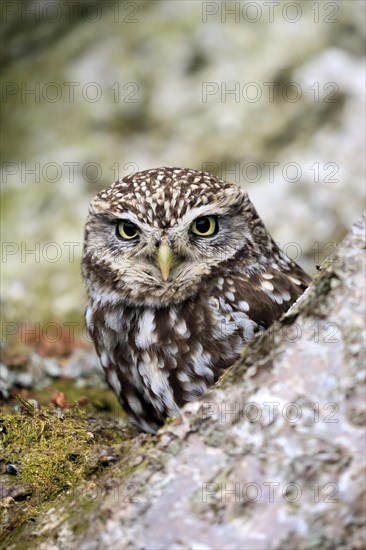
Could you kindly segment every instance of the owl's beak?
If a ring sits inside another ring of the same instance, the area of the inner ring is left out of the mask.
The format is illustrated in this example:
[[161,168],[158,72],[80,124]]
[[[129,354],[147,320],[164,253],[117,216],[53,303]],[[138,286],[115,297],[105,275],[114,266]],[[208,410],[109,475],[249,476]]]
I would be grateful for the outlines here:
[[166,239],[162,241],[158,250],[157,259],[158,264],[162,274],[163,280],[167,281],[170,271],[173,259],[173,252]]

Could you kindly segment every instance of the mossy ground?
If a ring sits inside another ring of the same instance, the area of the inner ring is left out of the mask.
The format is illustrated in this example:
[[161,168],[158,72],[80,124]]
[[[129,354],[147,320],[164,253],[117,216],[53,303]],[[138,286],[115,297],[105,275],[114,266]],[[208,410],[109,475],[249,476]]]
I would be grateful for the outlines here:
[[[81,531],[83,524],[83,514],[98,504],[98,495],[113,477],[118,484],[131,473],[131,447],[135,434],[122,420],[123,412],[111,391],[98,387],[78,388],[72,383],[60,380],[39,392],[29,392],[25,401],[21,396],[16,409],[13,403],[2,406],[1,419],[0,496],[1,500],[0,519],[1,529],[4,534],[0,548],[9,547],[14,540],[13,548],[22,548],[28,528],[37,521],[38,515],[52,509],[57,500],[58,517],[54,528],[68,516],[75,517],[75,529]],[[52,400],[56,390],[64,398],[65,403],[61,409]],[[13,464],[18,470],[17,476],[6,474],[6,464]],[[34,407],[30,398],[36,398],[40,406]]]

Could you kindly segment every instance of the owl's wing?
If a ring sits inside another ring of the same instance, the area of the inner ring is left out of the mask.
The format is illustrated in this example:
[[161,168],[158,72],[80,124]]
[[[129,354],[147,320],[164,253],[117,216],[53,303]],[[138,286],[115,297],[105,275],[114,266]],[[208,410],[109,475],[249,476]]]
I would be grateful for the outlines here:
[[287,271],[281,271],[277,269],[271,269],[264,272],[255,274],[238,276],[235,288],[235,301],[238,308],[246,310],[246,305],[248,306],[247,313],[248,317],[262,327],[267,328],[276,320],[282,316],[306,289],[311,280],[309,276],[298,266],[295,264]]

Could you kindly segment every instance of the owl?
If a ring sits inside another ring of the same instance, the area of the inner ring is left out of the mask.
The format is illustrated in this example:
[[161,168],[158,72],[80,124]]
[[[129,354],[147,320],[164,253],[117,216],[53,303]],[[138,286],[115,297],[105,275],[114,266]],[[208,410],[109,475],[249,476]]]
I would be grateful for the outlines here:
[[108,383],[114,391],[131,421],[141,430],[154,434],[167,417],[179,416],[181,406],[203,394],[239,356],[244,344],[256,333],[264,330],[284,313],[306,288],[310,280],[307,274],[280,250],[269,234],[246,193],[241,187],[204,172],[188,169],[163,167],[138,172],[115,182],[92,200],[86,224],[82,263],[82,271],[89,299],[86,309],[86,321]]

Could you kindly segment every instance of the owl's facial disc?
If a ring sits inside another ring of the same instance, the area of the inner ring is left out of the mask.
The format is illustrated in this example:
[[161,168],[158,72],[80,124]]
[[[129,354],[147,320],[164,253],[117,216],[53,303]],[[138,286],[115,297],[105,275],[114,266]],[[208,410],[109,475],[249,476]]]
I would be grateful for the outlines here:
[[178,303],[195,295],[208,278],[218,269],[219,265],[235,257],[238,251],[245,248],[248,262],[253,239],[247,223],[247,195],[240,188],[202,172],[164,168],[160,170],[152,170],[120,180],[93,199],[87,224],[84,252],[84,270],[88,271],[91,291],[98,297],[107,284],[115,300],[118,295],[130,304],[161,305],[169,303]]
[[[121,266],[120,283],[135,295],[138,289],[148,288],[150,298],[171,299],[183,293],[187,296],[194,291],[204,275],[208,275],[217,264],[218,259],[229,257],[235,253],[238,246],[237,239],[233,238],[233,234],[240,238],[241,231],[236,230],[235,216],[231,216],[226,207],[222,208],[210,205],[204,205],[192,210],[169,227],[142,221],[132,212],[127,210],[114,218],[114,232],[110,235],[114,240],[113,246],[117,253],[114,258]],[[231,236],[231,247],[226,246]]]

